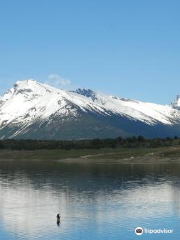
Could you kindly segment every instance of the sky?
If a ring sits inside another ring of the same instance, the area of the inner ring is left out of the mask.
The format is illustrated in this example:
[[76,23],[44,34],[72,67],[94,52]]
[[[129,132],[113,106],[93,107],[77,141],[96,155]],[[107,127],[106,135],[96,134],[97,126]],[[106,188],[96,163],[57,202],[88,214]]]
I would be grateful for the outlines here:
[[136,99],[147,102],[154,102],[162,104],[169,104],[180,92],[180,0],[174,0],[70,0],[18,0],[14,1],[10,0],[2,0],[0,3],[0,96],[18,80],[27,79],[35,79],[61,88],[72,89],[79,87],[84,88],[88,88],[116,96]]

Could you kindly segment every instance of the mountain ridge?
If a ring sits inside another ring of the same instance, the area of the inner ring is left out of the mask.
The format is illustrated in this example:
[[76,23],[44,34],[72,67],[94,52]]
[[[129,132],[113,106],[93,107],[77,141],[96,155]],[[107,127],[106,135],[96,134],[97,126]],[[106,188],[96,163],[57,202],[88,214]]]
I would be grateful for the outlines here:
[[101,138],[122,136],[143,135],[147,137],[156,137],[177,135],[180,134],[180,99],[179,95],[170,105],[163,105],[152,103],[147,103],[135,100],[127,99],[108,95],[88,89],[78,89],[75,91],[70,91],[54,88],[44,83],[40,83],[32,79],[17,81],[0,99],[0,139],[11,138],[53,139],[70,139]]

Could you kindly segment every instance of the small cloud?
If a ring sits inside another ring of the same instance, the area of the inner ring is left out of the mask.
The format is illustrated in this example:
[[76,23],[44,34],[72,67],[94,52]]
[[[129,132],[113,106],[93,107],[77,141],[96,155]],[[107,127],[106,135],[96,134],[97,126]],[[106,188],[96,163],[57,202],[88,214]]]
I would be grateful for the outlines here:
[[68,85],[71,85],[71,81],[68,79],[66,79],[62,77],[57,74],[52,74],[48,75],[48,77],[46,83],[52,85],[56,87],[64,87]]

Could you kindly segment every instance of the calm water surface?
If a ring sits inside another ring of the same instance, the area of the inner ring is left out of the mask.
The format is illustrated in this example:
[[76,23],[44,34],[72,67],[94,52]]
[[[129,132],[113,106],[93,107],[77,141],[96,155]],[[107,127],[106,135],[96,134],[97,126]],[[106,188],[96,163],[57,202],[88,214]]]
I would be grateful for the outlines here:
[[[31,163],[19,162],[0,162],[0,240],[22,240],[31,239],[54,240],[58,239],[65,240],[91,240],[150,239],[169,239],[173,240],[180,239],[180,165],[176,164],[116,164],[99,163],[87,164],[44,163],[36,162]],[[154,229],[164,228],[173,230],[173,234],[144,234],[138,237],[135,233],[135,227]],[[58,227],[56,223],[56,214],[61,213],[61,223]]]

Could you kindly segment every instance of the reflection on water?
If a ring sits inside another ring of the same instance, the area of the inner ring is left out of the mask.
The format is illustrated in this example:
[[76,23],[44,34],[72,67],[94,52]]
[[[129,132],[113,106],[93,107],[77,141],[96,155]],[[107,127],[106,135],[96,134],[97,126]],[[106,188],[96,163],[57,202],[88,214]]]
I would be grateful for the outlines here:
[[[179,239],[180,229],[180,165],[176,164],[153,165],[149,164],[83,164],[47,163],[35,162],[30,163],[20,162],[0,162],[0,239],[43,239],[66,239],[70,240],[91,239],[96,240],[134,239],[139,238],[134,231],[136,227],[155,229],[173,229],[174,234],[143,234],[143,239]],[[61,221],[58,226],[56,216],[58,212],[61,216]]]

